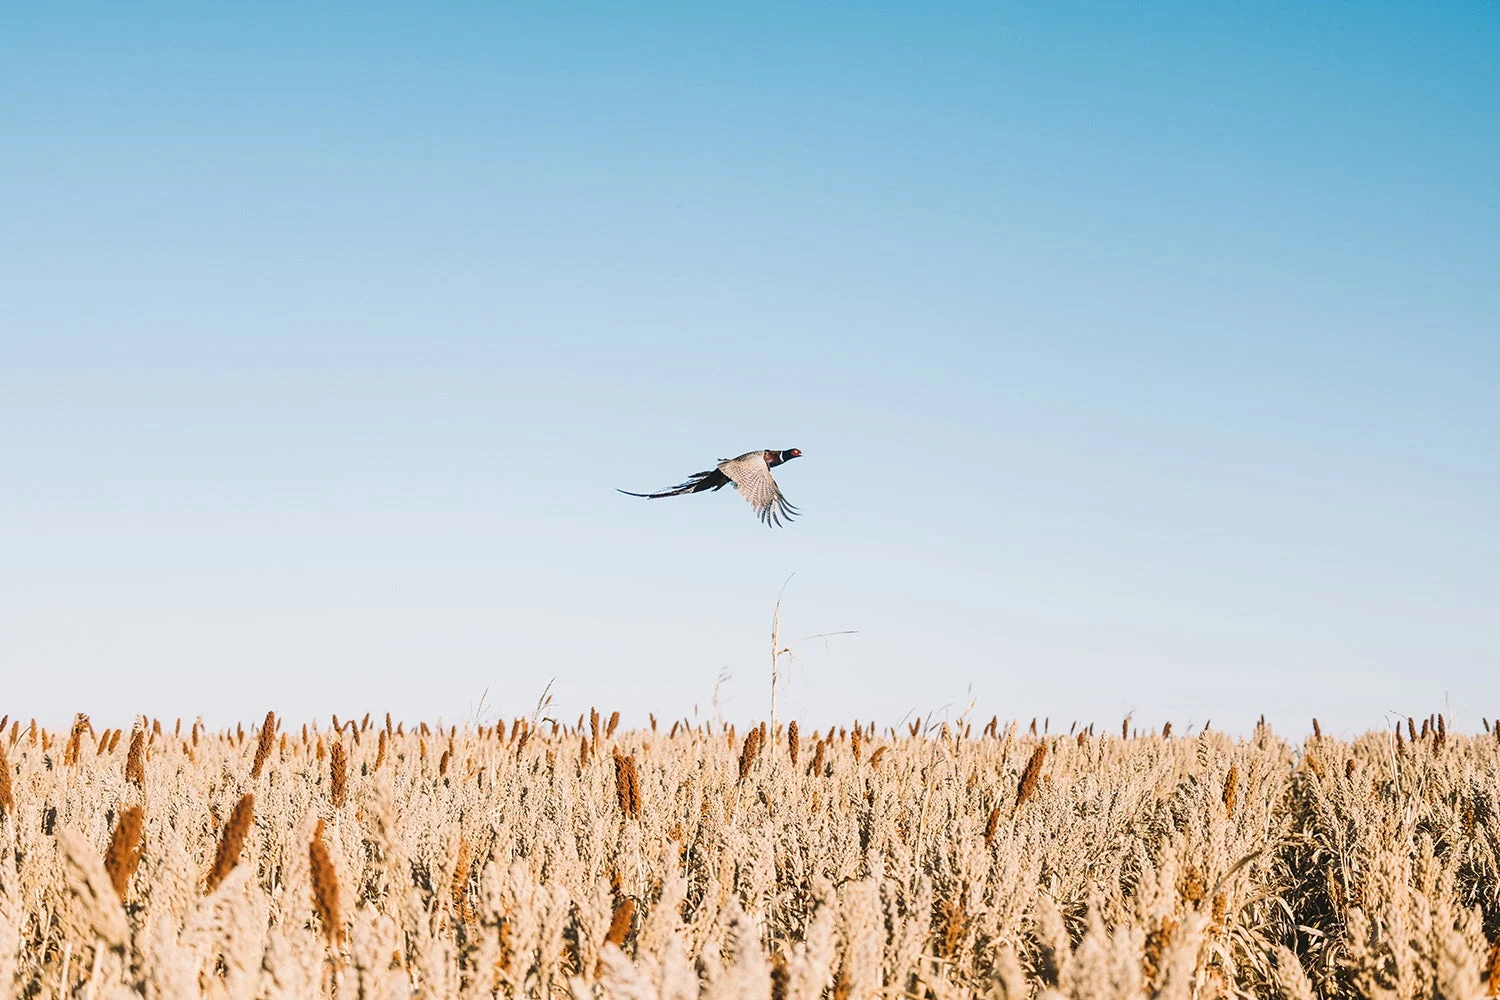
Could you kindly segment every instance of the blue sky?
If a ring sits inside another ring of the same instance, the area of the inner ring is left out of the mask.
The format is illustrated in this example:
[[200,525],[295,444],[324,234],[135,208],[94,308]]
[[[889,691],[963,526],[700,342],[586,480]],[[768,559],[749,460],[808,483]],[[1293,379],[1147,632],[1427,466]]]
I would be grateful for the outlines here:
[[[1398,714],[1449,711],[1465,729],[1500,713],[1500,116],[1500,6],[1083,7],[587,6],[324,6],[267,3],[234,10],[171,5],[5,5],[0,24],[0,710],[60,721],[77,709],[113,723],[136,711],[225,723],[274,708],[290,719],[371,711],[431,718],[528,712],[549,680],[562,718],[596,704],[637,721],[716,712],[738,721],[766,713],[769,612],[786,578],[786,636],[856,628],[858,636],[800,644],[782,710],[813,725],[963,710],[1009,717],[1248,728],[1262,711],[1281,728],[1362,731]],[[803,449],[778,478],[804,518],[772,533],[729,493],[646,503],[613,492],[667,486],[721,458],[759,447]]]

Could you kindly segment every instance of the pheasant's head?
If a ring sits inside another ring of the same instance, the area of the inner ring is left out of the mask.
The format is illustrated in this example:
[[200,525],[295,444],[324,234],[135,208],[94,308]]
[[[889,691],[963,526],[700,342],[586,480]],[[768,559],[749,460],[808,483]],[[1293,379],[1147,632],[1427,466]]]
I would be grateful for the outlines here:
[[802,456],[800,449],[792,448],[794,449],[783,450],[780,454],[780,459],[783,462]]

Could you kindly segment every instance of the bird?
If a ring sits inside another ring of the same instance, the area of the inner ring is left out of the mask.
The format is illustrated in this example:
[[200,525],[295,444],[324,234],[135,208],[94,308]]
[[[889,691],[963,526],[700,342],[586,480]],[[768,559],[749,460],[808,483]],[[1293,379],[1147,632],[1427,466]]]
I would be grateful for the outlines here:
[[770,471],[774,467],[803,455],[798,448],[782,450],[763,450],[751,451],[731,459],[720,460],[714,469],[696,473],[678,486],[652,493],[639,493],[617,490],[625,495],[652,499],[718,490],[732,483],[753,508],[760,520],[770,527],[777,527],[794,519],[801,512],[786,500]]

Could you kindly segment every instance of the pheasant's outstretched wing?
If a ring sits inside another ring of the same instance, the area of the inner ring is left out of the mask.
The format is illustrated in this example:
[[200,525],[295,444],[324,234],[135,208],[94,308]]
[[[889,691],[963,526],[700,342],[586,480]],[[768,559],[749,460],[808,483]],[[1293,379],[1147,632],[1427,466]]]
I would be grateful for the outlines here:
[[638,493],[622,490],[617,491],[626,495],[647,498],[660,498],[720,489],[729,483],[729,479],[717,468],[693,474],[687,481],[672,488],[652,493]]
[[756,451],[720,462],[716,470],[733,482],[740,493],[752,506],[761,520],[769,526],[781,526],[784,520],[789,522],[797,516],[798,510],[784,498],[764,458],[764,452]]

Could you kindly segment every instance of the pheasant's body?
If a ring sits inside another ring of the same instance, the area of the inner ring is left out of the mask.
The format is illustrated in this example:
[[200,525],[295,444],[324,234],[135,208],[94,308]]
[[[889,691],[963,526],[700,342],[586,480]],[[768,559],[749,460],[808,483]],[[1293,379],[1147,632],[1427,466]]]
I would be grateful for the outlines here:
[[769,469],[802,455],[798,448],[780,451],[765,450],[748,452],[735,458],[721,460],[714,469],[694,474],[687,481],[673,488],[653,493],[635,493],[619,490],[628,495],[654,499],[717,490],[732,483],[752,506],[761,520],[769,526],[780,526],[783,519],[790,521],[798,514],[797,509],[786,501]]

